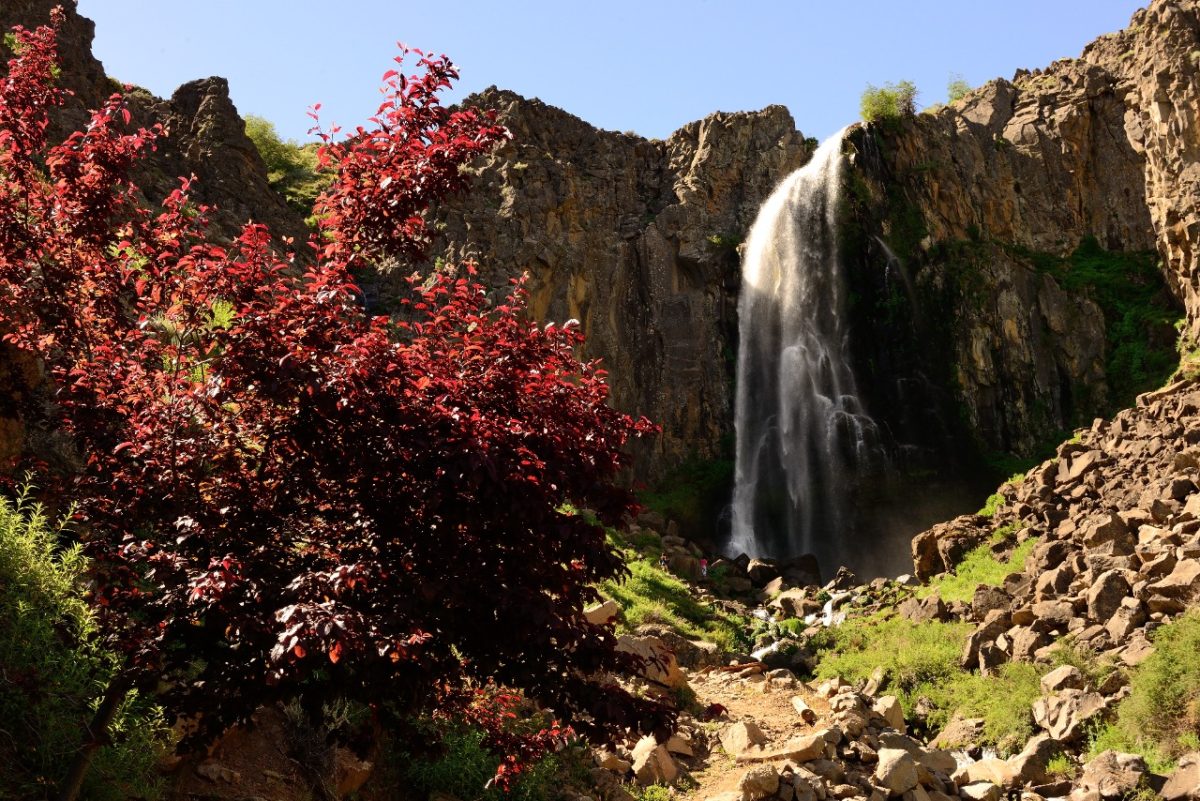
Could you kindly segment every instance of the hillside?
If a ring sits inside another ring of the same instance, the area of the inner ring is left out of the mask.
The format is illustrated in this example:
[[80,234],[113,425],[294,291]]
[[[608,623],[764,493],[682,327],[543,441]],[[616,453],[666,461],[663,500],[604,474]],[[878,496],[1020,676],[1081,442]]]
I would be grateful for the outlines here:
[[[219,77],[182,85],[169,99],[126,91],[133,127],[163,124],[164,135],[133,171],[143,208],[159,210],[180,176],[196,176],[195,203],[213,207],[210,250],[177,264],[181,287],[199,270],[228,290],[221,264],[279,282],[242,308],[266,311],[250,325],[224,295],[193,294],[205,301],[195,330],[171,327],[172,304],[103,344],[141,342],[152,357],[127,368],[131,376],[161,367],[174,383],[96,392],[97,415],[46,377],[77,372],[0,342],[0,800],[48,797],[78,748],[76,731],[106,713],[84,798],[432,801],[1001,801],[1200,798],[1200,0],[1157,0],[1077,57],[996,79],[945,106],[850,125],[834,154],[845,162],[831,211],[848,297],[846,351],[883,466],[852,477],[845,499],[861,526],[774,560],[729,550],[744,247],[764,201],[818,146],[783,107],[713,114],[657,141],[598,129],[577,116],[496,87],[466,99],[461,110],[492,109],[511,137],[449,171],[472,189],[438,199],[428,214],[433,246],[370,250],[383,239],[321,228],[319,254],[270,261],[318,225],[272,187],[269,168]],[[80,496],[91,517],[55,525],[80,500],[68,493],[105,486],[101,467],[153,453],[159,428],[145,440],[46,425],[61,410],[102,426],[138,403],[167,405],[186,385],[198,410],[185,426],[166,425],[162,460],[117,469],[107,498]],[[94,26],[67,0],[56,80],[73,93],[50,119],[59,142],[120,87],[90,52]],[[132,270],[103,310],[156,307],[140,294],[153,271],[111,233],[95,251]],[[45,24],[57,0],[16,0],[0,7],[0,28]],[[110,603],[136,609],[119,623],[139,636],[125,652],[96,633],[115,618]],[[379,196],[403,170],[342,193],[343,209]],[[136,658],[165,672],[106,695]],[[221,734],[199,751],[175,756],[173,745],[211,726]],[[265,224],[279,238],[267,244],[236,240],[248,220]],[[514,278],[525,276],[524,308],[497,302]],[[480,290],[441,266],[478,262]],[[141,608],[162,575],[189,577]],[[295,291],[323,315],[300,319],[287,293]],[[39,476],[66,490],[33,503]],[[589,744],[559,722],[564,717],[609,745]],[[222,358],[250,366],[221,378]],[[13,464],[31,471],[33,488],[11,475]]]

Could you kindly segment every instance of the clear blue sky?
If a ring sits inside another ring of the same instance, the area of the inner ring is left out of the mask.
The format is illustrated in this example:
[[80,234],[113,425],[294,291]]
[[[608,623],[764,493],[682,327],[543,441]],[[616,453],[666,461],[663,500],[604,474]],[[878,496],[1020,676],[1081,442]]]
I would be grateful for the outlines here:
[[227,76],[238,110],[272,119],[285,136],[306,140],[308,106],[321,102],[323,121],[354,127],[378,106],[378,79],[392,64],[396,41],[452,56],[463,76],[453,99],[494,84],[561,107],[600,127],[660,137],[711,112],[757,109],[770,104],[787,105],[804,134],[823,138],[858,118],[858,96],[866,84],[907,79],[917,83],[921,105],[943,101],[950,73],[961,74],[971,85],[1078,54],[1097,35],[1123,28],[1141,3],[1130,0],[844,0],[820,3],[803,0],[609,0],[602,2],[347,0],[79,0],[80,12],[97,22],[95,51],[111,76],[168,96],[182,82],[211,75]]

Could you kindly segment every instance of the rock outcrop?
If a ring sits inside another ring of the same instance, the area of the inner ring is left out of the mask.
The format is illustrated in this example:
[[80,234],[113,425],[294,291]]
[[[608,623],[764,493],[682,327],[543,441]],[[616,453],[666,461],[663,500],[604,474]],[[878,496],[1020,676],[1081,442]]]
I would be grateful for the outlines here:
[[[479,163],[473,192],[438,211],[444,238],[435,252],[448,263],[477,259],[485,281],[502,292],[514,275],[529,274],[530,315],[539,320],[579,320],[588,336],[583,355],[602,358],[608,371],[614,406],[649,417],[663,426],[663,435],[639,459],[642,474],[654,474],[689,457],[715,458],[732,427],[732,378],[739,280],[737,248],[763,201],[781,179],[806,161],[816,143],[802,138],[787,110],[776,105],[755,113],[715,114],[684,127],[664,141],[599,130],[564,111],[492,88],[466,102],[499,111],[499,120],[513,132],[513,141]],[[400,277],[381,276],[367,291],[383,309],[397,293]]]

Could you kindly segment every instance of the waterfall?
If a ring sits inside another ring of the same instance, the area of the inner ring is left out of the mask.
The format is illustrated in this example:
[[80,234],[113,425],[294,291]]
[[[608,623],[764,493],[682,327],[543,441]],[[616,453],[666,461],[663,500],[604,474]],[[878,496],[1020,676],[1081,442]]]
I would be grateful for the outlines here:
[[880,458],[879,431],[861,405],[850,365],[846,317],[847,291],[839,262],[836,220],[843,172],[842,131],[822,143],[807,165],[787,177],[762,206],[746,244],[739,310],[739,348],[735,405],[736,473],[729,554],[784,557],[810,553],[827,556],[838,554],[853,523],[851,499],[855,474]]

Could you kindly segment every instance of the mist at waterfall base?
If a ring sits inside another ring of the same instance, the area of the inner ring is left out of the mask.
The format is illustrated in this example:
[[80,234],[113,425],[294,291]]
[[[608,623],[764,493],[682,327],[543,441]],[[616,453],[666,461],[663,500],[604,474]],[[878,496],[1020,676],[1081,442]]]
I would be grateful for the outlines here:
[[848,290],[839,256],[837,219],[845,162],[841,131],[822,144],[804,167],[788,176],[763,205],[746,242],[739,308],[739,346],[735,403],[736,471],[727,554],[783,558],[815,553],[826,575],[843,564],[865,578],[911,571],[910,538],[931,524],[977,508],[986,484],[967,478],[917,479],[898,470],[889,455],[889,437],[869,415],[857,387],[851,360]]

